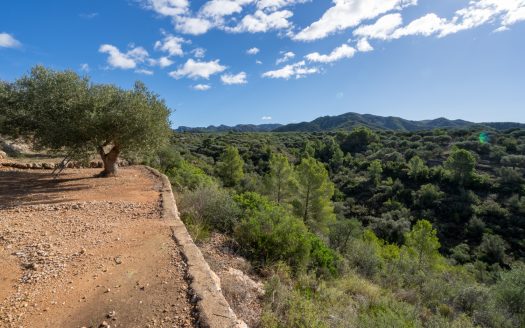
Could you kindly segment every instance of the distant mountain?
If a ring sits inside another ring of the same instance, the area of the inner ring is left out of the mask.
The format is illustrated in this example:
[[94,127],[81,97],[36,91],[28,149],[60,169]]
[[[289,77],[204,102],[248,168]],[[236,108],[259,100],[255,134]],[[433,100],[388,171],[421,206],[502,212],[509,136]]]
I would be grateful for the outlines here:
[[274,130],[282,126],[281,124],[262,124],[258,125],[250,124],[241,124],[234,126],[228,126],[224,125],[203,127],[191,127],[181,126],[175,130],[178,132],[193,132],[195,133],[212,132],[269,132]]
[[391,116],[385,117],[368,114],[347,113],[337,116],[328,116],[320,117],[310,122],[304,122],[284,125],[273,130],[275,132],[307,132],[345,130],[350,130],[357,126],[365,126],[374,129],[401,131],[407,131],[428,130],[438,128],[462,128],[474,126],[484,126],[500,130],[512,128],[525,128],[525,124],[517,123],[475,123],[462,120],[451,120],[444,118],[440,118],[431,120],[413,121]]

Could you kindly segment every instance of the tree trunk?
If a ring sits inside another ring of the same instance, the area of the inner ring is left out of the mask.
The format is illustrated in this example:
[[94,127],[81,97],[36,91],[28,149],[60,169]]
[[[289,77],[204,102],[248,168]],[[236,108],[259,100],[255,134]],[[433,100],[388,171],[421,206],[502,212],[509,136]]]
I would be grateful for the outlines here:
[[100,174],[101,177],[114,177],[118,175],[118,161],[120,150],[118,146],[114,145],[108,153],[105,153],[103,146],[99,147],[99,153],[101,157],[104,166],[104,170]]

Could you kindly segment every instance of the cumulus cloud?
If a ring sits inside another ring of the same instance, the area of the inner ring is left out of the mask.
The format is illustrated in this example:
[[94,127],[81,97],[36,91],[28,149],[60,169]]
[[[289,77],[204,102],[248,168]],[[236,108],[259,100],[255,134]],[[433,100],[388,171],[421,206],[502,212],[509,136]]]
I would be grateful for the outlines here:
[[285,52],[281,58],[277,59],[276,64],[277,65],[284,63],[292,59],[296,56],[294,52],[288,51],[290,52]]
[[209,20],[197,17],[177,17],[174,21],[175,28],[182,33],[194,35],[199,35],[204,34],[213,27],[213,23]]
[[310,67],[306,66],[306,62],[304,60],[294,64],[290,64],[280,69],[276,70],[268,71],[262,74],[262,77],[276,79],[289,79],[293,77],[297,79],[304,77],[308,75],[314,74],[319,72],[319,69],[315,67]]
[[378,20],[375,24],[359,27],[354,31],[354,35],[374,39],[390,40],[410,36],[430,36],[435,35],[439,37],[443,37],[480,26],[489,23],[499,22],[501,26],[494,31],[498,32],[505,31],[511,25],[517,22],[525,19],[525,0],[471,0],[467,7],[457,10],[450,19],[440,17],[434,13],[429,13],[412,21],[404,26],[400,26],[402,21],[400,14],[393,14],[384,16]]
[[357,50],[361,52],[369,52],[374,50],[374,49],[370,44],[366,38],[363,38],[359,40],[356,45]]
[[9,48],[17,48],[21,46],[21,43],[17,40],[11,35],[7,33],[0,33],[0,47]]
[[186,14],[189,10],[189,0],[144,0],[142,2],[145,7],[156,12],[161,15],[166,16],[176,16]]
[[244,32],[254,33],[263,32],[274,30],[289,29],[292,25],[288,19],[294,15],[291,11],[287,10],[276,11],[268,14],[262,10],[258,10],[253,14],[247,15],[234,27],[225,27],[226,31],[237,33]]
[[198,84],[193,86],[192,85],[192,89],[199,91],[206,91],[210,89],[211,87],[210,85],[204,84]]
[[322,55],[317,52],[311,53],[305,56],[305,58],[312,62],[327,63],[331,63],[346,58],[351,58],[356,54],[356,49],[347,45],[348,44],[343,44],[333,50],[330,54],[326,55]]
[[374,24],[361,26],[353,31],[354,35],[359,37],[368,38],[381,39],[385,40],[389,38],[396,29],[403,24],[403,22],[401,14],[396,13],[386,15],[378,19]]
[[408,6],[417,4],[417,0],[333,0],[334,5],[325,12],[321,18],[302,30],[294,36],[294,40],[307,41],[311,41],[324,38],[336,32],[357,26],[362,22],[393,10],[398,10]]
[[169,73],[171,77],[178,79],[185,77],[196,79],[200,78],[207,79],[212,75],[223,72],[227,68],[221,65],[218,60],[211,61],[207,62],[196,61],[190,58],[186,63],[177,70]]
[[270,116],[264,116],[260,118],[262,119],[260,120],[272,120],[272,117]]
[[136,47],[129,50],[125,53],[121,52],[118,48],[112,45],[108,44],[104,44],[99,47],[99,52],[108,54],[107,62],[111,68],[132,69],[136,68],[138,64],[144,62],[148,58],[149,54],[144,48],[140,47]]
[[169,57],[163,56],[165,57],[161,57],[158,59],[148,59],[149,64],[152,66],[158,66],[161,68],[165,68],[171,66],[174,62]]
[[182,44],[189,42],[183,38],[174,36],[170,34],[166,34],[163,40],[157,41],[155,42],[154,49],[168,53],[169,56],[183,56],[184,52],[182,48]]
[[231,74],[225,74],[221,76],[221,80],[224,84],[228,85],[245,84],[247,83],[247,75],[244,71],[239,73],[235,75]]
[[249,55],[255,55],[259,53],[260,51],[261,50],[255,47],[249,49],[245,52]]

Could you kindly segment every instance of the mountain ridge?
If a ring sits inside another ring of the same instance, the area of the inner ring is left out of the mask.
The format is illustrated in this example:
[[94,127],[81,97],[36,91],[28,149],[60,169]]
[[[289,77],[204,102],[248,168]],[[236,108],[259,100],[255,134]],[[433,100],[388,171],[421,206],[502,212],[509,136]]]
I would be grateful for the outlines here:
[[358,126],[364,126],[375,130],[407,131],[430,130],[438,128],[465,128],[477,126],[490,128],[498,130],[503,130],[513,128],[525,128],[525,124],[514,122],[496,122],[476,123],[459,119],[452,120],[442,117],[434,119],[420,120],[409,120],[393,116],[381,116],[370,114],[362,114],[351,112],[333,116],[322,116],[308,122],[293,123],[284,125],[278,124],[240,124],[233,126],[221,125],[217,126],[211,125],[207,127],[190,127],[182,126],[176,129],[177,132],[267,132],[305,132],[348,131]]

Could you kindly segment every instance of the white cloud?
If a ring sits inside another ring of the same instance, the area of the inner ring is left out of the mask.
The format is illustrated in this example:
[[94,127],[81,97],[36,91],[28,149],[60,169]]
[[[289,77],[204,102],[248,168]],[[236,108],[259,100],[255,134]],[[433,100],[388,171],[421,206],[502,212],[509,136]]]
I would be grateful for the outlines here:
[[369,52],[374,50],[374,49],[370,44],[366,38],[361,38],[357,43],[356,47],[358,51],[363,52]]
[[241,84],[247,84],[247,79],[246,81],[247,76],[245,72],[241,72],[235,75],[229,74],[225,74],[221,76],[221,80],[224,84],[228,85]]
[[305,58],[312,62],[327,63],[331,63],[346,58],[352,58],[355,54],[357,50],[352,47],[348,46],[347,44],[343,44],[333,50],[330,54],[326,55],[322,55],[317,52],[306,55]]
[[257,8],[262,9],[271,10],[269,11],[274,11],[281,8],[293,5],[295,4],[308,2],[310,0],[261,0],[257,1]]
[[191,87],[194,88],[192,89],[199,91],[206,91],[210,89],[211,87],[210,85],[204,84],[198,84]]
[[301,61],[294,64],[290,64],[280,69],[266,72],[262,74],[262,77],[268,78],[279,79],[289,79],[294,76],[296,79],[304,77],[307,75],[318,73],[320,69],[313,67],[307,67],[305,61]]
[[235,33],[246,32],[252,33],[265,32],[273,30],[289,29],[292,25],[288,19],[293,16],[292,12],[287,10],[277,11],[268,14],[261,10],[257,10],[254,14],[247,15],[234,27],[225,27],[226,31]]
[[262,119],[260,120],[272,120],[272,117],[270,116],[264,116],[260,118]]
[[184,65],[177,70],[169,73],[171,77],[178,79],[185,77],[196,79],[200,78],[209,79],[210,76],[224,71],[227,67],[220,65],[219,60],[217,60],[206,62],[202,62],[196,61],[190,58]]
[[206,19],[201,18],[197,17],[176,17],[174,21],[175,28],[182,33],[194,35],[199,35],[204,34],[210,30],[213,26],[212,22]]
[[436,35],[439,37],[443,37],[480,26],[489,23],[499,21],[502,25],[494,31],[504,31],[511,25],[525,19],[525,0],[471,0],[468,6],[457,11],[451,19],[442,18],[433,13],[429,13],[394,31],[389,38],[396,39],[407,36],[415,35],[426,36]]
[[145,69],[139,69],[135,70],[135,73],[147,75],[153,75],[154,73],[153,71]]
[[148,58],[149,54],[144,48],[140,47],[136,47],[131,49],[125,53],[120,52],[118,48],[112,45],[104,44],[99,47],[99,52],[103,53],[107,53],[109,56],[107,60],[108,63],[112,68],[130,69],[136,68],[137,64],[144,62]]
[[21,46],[21,43],[17,40],[11,35],[7,33],[0,33],[0,47],[9,48],[17,48]]
[[169,57],[163,56],[165,57],[161,57],[158,59],[149,59],[148,61],[151,66],[158,66],[161,68],[165,68],[171,66],[174,62]]
[[413,21],[406,26],[398,29],[394,31],[390,37],[391,38],[397,39],[405,36],[414,35],[429,36],[443,30],[444,26],[447,24],[445,19],[443,19],[432,13],[424,16]]
[[80,65],[80,71],[87,73],[90,71],[90,68],[88,64],[86,63],[84,63]]
[[417,0],[333,0],[334,6],[327,10],[320,19],[304,29],[294,36],[294,40],[311,41],[324,38],[338,31],[341,31],[359,25],[362,21],[375,18],[375,17],[393,10],[398,10],[404,7],[417,4]]
[[514,10],[507,13],[504,18],[503,23],[505,25],[511,25],[521,21],[525,21],[525,4],[524,7],[517,8]]
[[262,61],[258,60],[257,59],[255,63],[258,65],[262,65],[264,63]]
[[176,16],[188,13],[189,7],[189,0],[143,0],[142,2],[145,7],[154,11],[161,15],[166,16]]
[[494,30],[493,32],[495,33],[502,32],[510,30],[507,26],[500,26],[500,27]]
[[207,2],[201,7],[200,12],[201,15],[216,18],[220,18],[241,12],[243,3],[238,1],[228,0],[212,0]]
[[360,37],[367,38],[380,39],[384,40],[388,39],[397,28],[403,24],[402,17],[399,13],[385,15],[378,19],[374,24],[362,26],[353,31],[353,35]]
[[290,51],[289,52],[285,52],[281,58],[277,59],[276,64],[277,65],[284,63],[295,57],[295,53],[294,53]]
[[201,58],[205,57],[206,49],[202,48],[196,48],[191,51],[195,58]]
[[162,41],[156,41],[153,49],[158,50],[169,53],[169,56],[183,56],[184,52],[182,48],[182,44],[188,42],[185,39],[168,34],[167,34]]
[[249,55],[255,55],[259,53],[260,51],[261,50],[255,47],[249,49],[245,52]]

